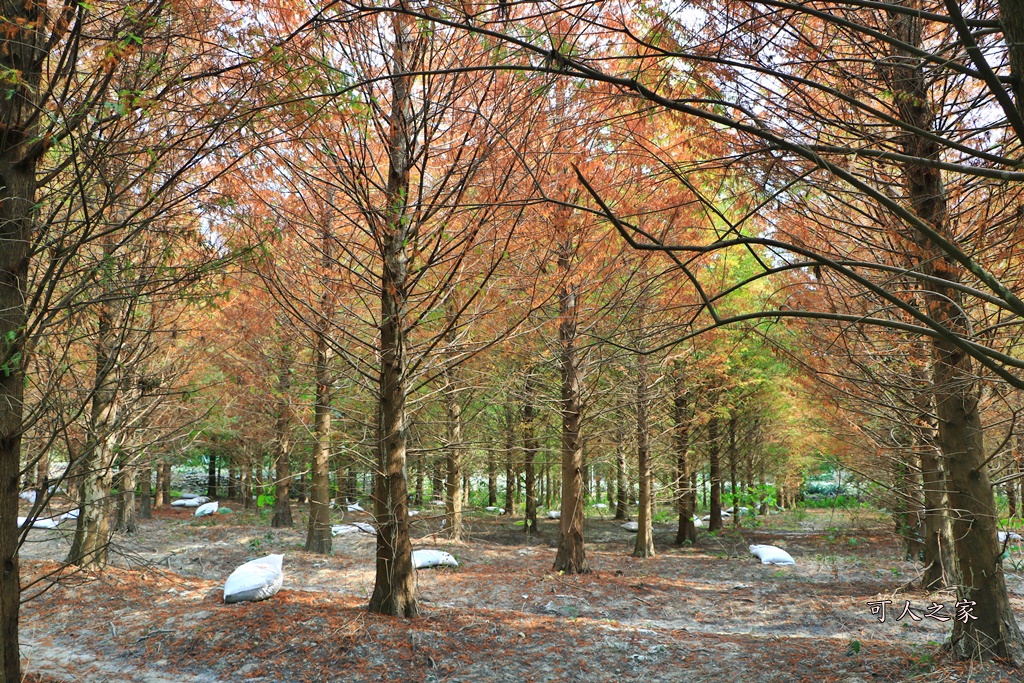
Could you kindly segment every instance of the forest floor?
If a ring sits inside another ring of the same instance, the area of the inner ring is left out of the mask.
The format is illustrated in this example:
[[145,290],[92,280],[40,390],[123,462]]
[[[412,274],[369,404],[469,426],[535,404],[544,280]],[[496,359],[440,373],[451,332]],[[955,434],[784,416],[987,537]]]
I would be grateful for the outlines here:
[[[949,662],[939,650],[952,625],[925,616],[931,603],[942,603],[951,617],[955,596],[904,588],[921,570],[905,560],[887,518],[873,512],[794,511],[753,520],[715,535],[703,534],[695,546],[675,547],[672,524],[655,525],[656,558],[631,558],[634,537],[608,516],[587,518],[587,556],[593,571],[579,577],[552,573],[558,521],[541,520],[539,533],[528,538],[510,518],[473,513],[468,516],[469,540],[455,544],[438,533],[439,519],[417,518],[414,546],[444,549],[459,558],[459,568],[418,571],[421,617],[409,621],[372,615],[365,610],[373,584],[374,540],[369,536],[337,536],[330,558],[304,552],[303,508],[297,505],[295,529],[270,529],[267,519],[246,511],[197,520],[188,509],[159,509],[133,536],[118,536],[115,566],[100,574],[79,572],[51,581],[69,547],[71,528],[32,531],[22,554],[22,579],[26,589],[20,645],[29,681],[170,683],[431,682],[537,682],[860,683],[890,681],[988,683],[1020,681],[1024,676],[995,662],[980,666]],[[285,586],[275,598],[259,603],[223,604],[224,579],[241,563],[273,552],[285,554]],[[1024,623],[1024,551],[1015,547],[1004,565],[1018,622]],[[798,564],[789,567],[763,566],[747,552],[750,543],[769,543],[788,549]],[[871,611],[870,601],[890,600],[884,624]],[[897,619],[908,601],[921,620]],[[345,522],[368,517],[347,513]]]

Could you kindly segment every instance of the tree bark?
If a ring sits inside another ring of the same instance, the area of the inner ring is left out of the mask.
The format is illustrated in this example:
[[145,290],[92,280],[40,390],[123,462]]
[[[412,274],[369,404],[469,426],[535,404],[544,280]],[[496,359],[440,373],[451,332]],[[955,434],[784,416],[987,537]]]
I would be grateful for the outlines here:
[[[958,512],[952,524],[960,575],[957,590],[958,600],[973,602],[975,619],[954,619],[950,648],[955,659],[1003,657],[1017,664],[1024,663],[1024,643],[1009,602],[996,534],[997,518],[994,494],[989,477],[978,405],[978,384],[971,357],[949,339],[935,336],[931,341],[933,382],[938,423],[937,441],[945,464],[949,506]],[[962,281],[962,266],[913,228],[907,228],[907,236],[915,245],[921,272],[938,279],[924,282],[926,310],[931,318],[964,339],[970,337],[970,326],[963,310],[963,293],[941,280],[955,284]],[[935,118],[931,107],[929,87],[920,61],[896,46],[888,75],[901,121],[925,131],[935,130]],[[950,237],[944,184],[940,170],[922,163],[906,162],[903,169],[907,192],[915,214],[940,234]],[[921,18],[912,15],[889,13],[891,35],[914,47],[923,44]],[[942,151],[936,140],[912,133],[902,134],[903,151],[907,155],[924,159],[939,159]]]
[[143,467],[140,476],[141,481],[140,496],[140,506],[139,519],[152,519],[152,478],[153,472],[151,467],[147,465]]
[[721,511],[721,476],[719,455],[720,451],[719,432],[719,419],[716,415],[709,419],[708,430],[710,473],[710,518],[708,526],[709,531],[721,531],[723,527]]
[[505,460],[506,466],[505,495],[505,515],[515,516],[515,490],[518,477],[516,471],[515,454],[515,421],[514,410],[510,404],[506,403],[504,411],[505,417]]
[[624,444],[625,437],[621,429],[617,429],[615,434],[616,452],[616,479],[615,520],[620,520],[624,521],[630,519],[628,500],[627,474],[626,469],[626,454]]
[[[638,532],[633,553],[633,557],[653,557],[655,554],[652,525],[652,502],[651,498],[652,478],[649,443],[648,390],[647,381],[646,356],[641,352],[637,357],[636,410],[637,418],[637,452],[639,479]],[[638,305],[638,330],[640,339],[643,340],[645,328],[644,309],[645,303]]]
[[133,534],[137,532],[137,519],[135,507],[136,499],[135,492],[138,469],[135,465],[121,466],[117,476],[118,502],[116,514],[115,531]]
[[572,280],[571,264],[574,251],[568,228],[569,216],[564,212],[555,222],[558,236],[558,251],[557,258],[560,281],[558,293],[559,305],[559,362],[561,377],[562,453],[562,495],[558,545],[553,570],[571,574],[589,573],[590,569],[585,556],[584,531],[585,496],[583,478],[583,455],[581,434],[582,402],[576,345],[578,309],[578,287]]
[[524,390],[523,423],[524,463],[525,485],[525,514],[524,531],[529,534],[538,532],[535,460],[539,447],[535,431],[536,410],[533,404],[535,388],[535,380],[532,368],[526,379]]
[[412,551],[408,518],[408,499],[405,473],[407,441],[406,405],[407,393],[405,330],[408,289],[408,267],[407,244],[413,235],[408,210],[408,197],[414,150],[415,132],[412,98],[413,78],[411,74],[418,62],[411,18],[397,13],[393,15],[394,45],[391,80],[392,92],[388,147],[389,167],[385,196],[386,220],[378,239],[383,255],[379,349],[380,364],[377,469],[374,493],[378,528],[375,582],[369,605],[370,612],[396,616],[414,617],[418,615],[415,574],[411,558]]
[[675,544],[696,543],[697,534],[694,522],[696,489],[691,485],[691,469],[688,461],[689,435],[690,424],[688,410],[689,397],[684,385],[684,379],[677,366],[675,393],[672,407],[673,429],[673,441],[676,452],[676,482],[677,507],[679,515],[678,527]]
[[457,329],[455,324],[458,308],[457,291],[453,289],[450,293],[446,308],[446,321],[449,327],[447,336],[449,363],[444,372],[445,385],[444,396],[446,415],[446,441],[445,445],[447,468],[446,493],[445,497],[448,532],[452,541],[460,541],[463,536],[462,512],[464,492],[463,481],[463,439],[462,408],[459,395],[461,375],[457,366]]
[[290,470],[291,444],[290,438],[291,434],[292,407],[290,394],[292,382],[292,349],[287,341],[282,344],[278,382],[278,413],[275,425],[275,495],[271,527],[276,528],[287,528],[293,526],[290,502],[290,493],[292,478]]

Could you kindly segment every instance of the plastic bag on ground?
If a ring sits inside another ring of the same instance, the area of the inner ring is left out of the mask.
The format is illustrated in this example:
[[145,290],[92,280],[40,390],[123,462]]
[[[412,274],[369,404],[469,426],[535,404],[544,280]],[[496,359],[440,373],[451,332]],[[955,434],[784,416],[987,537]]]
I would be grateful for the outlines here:
[[346,505],[347,511],[352,512],[365,512],[365,509],[361,507],[358,503],[352,503]]
[[762,564],[787,565],[796,565],[794,559],[785,551],[775,546],[769,545],[758,545],[754,544],[749,546],[750,554],[760,559]]
[[485,507],[485,511],[495,513],[504,514],[505,510],[502,508],[494,506]]
[[214,502],[205,503],[199,506],[195,511],[194,516],[198,517],[216,514],[219,507],[219,502],[214,501]]
[[352,522],[354,523],[335,525],[332,526],[332,536],[359,533],[377,535],[377,529],[371,524],[363,522]]
[[560,519],[561,513],[559,510],[551,510],[547,512],[547,518],[555,520]]
[[272,554],[265,557],[250,561],[238,567],[228,578],[224,587],[224,603],[235,603],[245,601],[260,601],[271,597],[279,591],[283,584],[283,554]]
[[32,490],[27,490],[19,493],[19,498],[26,501],[31,504],[34,504],[36,501],[37,495],[36,491]]
[[1024,541],[1024,537],[1017,533],[1013,532],[998,531],[998,541],[1002,543],[1006,542],[1008,538],[1011,541]]
[[412,564],[417,569],[428,568],[440,566],[459,567],[457,560],[449,553],[442,551],[430,549],[422,549],[412,551]]
[[[64,517],[62,516],[57,517],[45,518],[46,519],[38,518],[34,519],[31,525],[32,528],[43,529],[57,529],[59,524],[63,521]],[[17,516],[18,528],[24,527],[28,519],[27,517]]]
[[638,532],[638,522],[634,521],[630,521],[624,523],[619,526],[628,531],[634,532]]

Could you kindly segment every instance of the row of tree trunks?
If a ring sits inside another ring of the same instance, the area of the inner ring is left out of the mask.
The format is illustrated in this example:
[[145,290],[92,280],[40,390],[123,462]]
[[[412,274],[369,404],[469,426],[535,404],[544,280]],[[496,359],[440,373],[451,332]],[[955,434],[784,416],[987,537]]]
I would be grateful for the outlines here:
[[[1012,611],[1004,579],[996,533],[997,516],[994,494],[988,472],[979,407],[979,386],[971,357],[948,337],[931,338],[933,398],[938,421],[937,444],[945,466],[945,477],[950,509],[957,511],[952,524],[959,570],[956,582],[958,599],[974,602],[976,619],[954,619],[950,643],[951,652],[959,659],[1002,657],[1019,664],[1024,662],[1024,642]],[[962,280],[962,267],[913,225],[903,231],[920,271],[931,278],[923,283],[927,314],[959,337],[970,338],[971,330],[963,308],[963,293],[954,286]],[[936,125],[927,79],[921,61],[900,46],[892,46],[892,63],[884,70],[901,121],[919,131],[935,131]],[[945,239],[952,239],[942,172],[924,162],[909,161],[902,164],[907,195],[917,217]],[[889,12],[889,33],[907,46],[923,46],[923,20],[917,15]],[[940,158],[943,150],[934,138],[910,132],[902,134],[903,152],[910,157],[933,161]],[[920,10],[919,0],[907,0],[905,6]]]
[[535,380],[532,368],[528,373],[524,384],[523,425],[525,496],[525,518],[524,529],[526,533],[534,533],[538,532],[535,464],[535,459],[540,447],[536,433],[535,420],[537,416],[537,411],[534,405]]

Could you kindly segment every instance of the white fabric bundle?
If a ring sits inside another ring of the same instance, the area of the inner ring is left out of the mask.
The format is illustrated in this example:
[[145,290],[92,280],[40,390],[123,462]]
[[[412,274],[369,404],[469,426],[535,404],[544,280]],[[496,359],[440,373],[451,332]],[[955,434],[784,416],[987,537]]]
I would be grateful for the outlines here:
[[420,515],[420,511],[418,510],[412,509],[408,511],[407,516],[411,517]]
[[[61,517],[54,517],[43,519],[37,518],[32,521],[31,527],[41,529],[56,529],[63,519],[62,515]],[[18,515],[17,520],[19,528],[23,527],[29,518]]]
[[283,584],[283,554],[272,554],[265,557],[245,563],[237,568],[228,578],[224,587],[224,603],[234,603],[244,601],[260,601],[271,597],[279,591]]
[[35,504],[37,496],[36,491],[32,490],[28,490],[20,493],[19,498],[26,501],[31,504]]
[[219,503],[215,501],[200,505],[195,511],[194,516],[198,517],[212,515],[216,513],[219,507]]
[[412,551],[412,564],[417,569],[428,568],[440,566],[459,567],[457,560],[450,554],[443,551],[428,549]]
[[332,526],[332,536],[359,533],[364,533],[373,535],[377,535],[377,531],[371,524],[363,522],[353,522],[355,523],[336,525]]
[[1011,541],[1020,541],[1024,540],[1020,534],[1013,532],[998,531],[998,541],[1002,543],[1006,542],[1008,538]]
[[547,516],[549,519],[556,520],[560,519],[561,515],[561,512],[557,510],[551,510],[547,512]]
[[707,526],[705,522],[701,519],[694,516],[692,517],[695,528],[706,528]]
[[198,507],[210,501],[208,497],[202,496],[199,497],[175,500],[170,504],[175,507]]
[[75,509],[68,512],[63,515],[63,519],[68,519],[77,520],[80,513],[80,509]]
[[749,546],[750,554],[760,559],[762,564],[789,565],[796,565],[794,559],[785,551],[775,546],[769,545],[760,545],[754,544]]
[[181,499],[189,500],[190,499],[195,499],[201,497],[197,494],[191,493],[181,493],[180,496]]
[[504,514],[505,510],[506,509],[494,506],[490,506],[485,508],[486,511],[500,514]]
[[634,532],[638,532],[638,522],[634,521],[630,521],[620,525],[620,527],[628,531]]
[[594,508],[601,509],[607,509],[608,505],[604,503],[597,503],[593,505]]
[[365,512],[364,508],[363,508],[357,503],[353,503],[351,504],[347,504],[346,507],[347,511],[352,512]]

